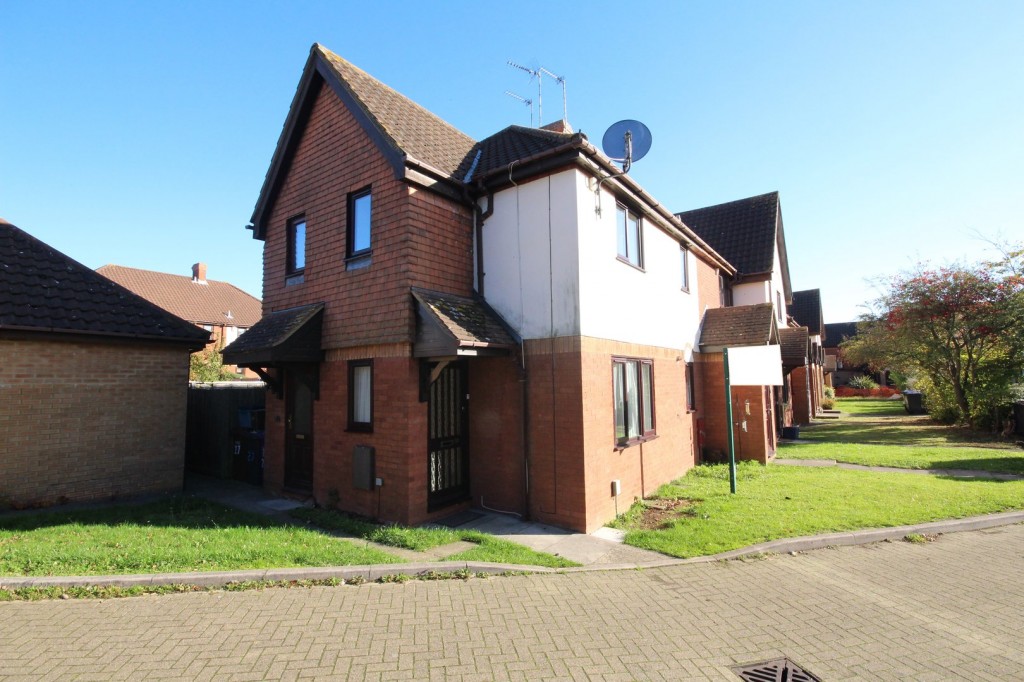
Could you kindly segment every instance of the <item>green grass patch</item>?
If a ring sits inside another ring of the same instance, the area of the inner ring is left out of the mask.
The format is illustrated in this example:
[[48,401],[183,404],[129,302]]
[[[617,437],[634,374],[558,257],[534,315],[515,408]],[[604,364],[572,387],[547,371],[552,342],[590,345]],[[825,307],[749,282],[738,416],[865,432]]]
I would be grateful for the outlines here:
[[129,505],[74,511],[54,511],[0,519],[0,575],[52,576],[204,571],[313,566],[358,565],[401,562],[398,557],[299,527],[282,524],[267,518],[218,505],[198,498],[178,497],[140,505]]
[[876,417],[899,416],[907,416],[902,400],[898,400],[879,398],[838,398],[835,405],[836,409],[849,416],[872,416]]
[[952,446],[887,445],[863,443],[822,442],[818,443],[797,443],[780,445],[777,454],[780,458],[799,459],[826,459],[853,464],[918,469],[958,469],[1017,474],[1024,475],[1024,450],[982,447]]
[[292,515],[322,528],[341,532],[384,545],[417,551],[422,551],[461,541],[475,543],[476,547],[445,558],[444,561],[475,561],[493,563],[507,563],[551,567],[567,567],[579,565],[560,557],[545,553],[477,531],[452,529],[440,527],[411,527],[396,525],[380,525],[342,513],[320,508],[302,508],[291,511]]
[[678,557],[689,557],[713,554],[776,539],[868,528],[887,527],[964,517],[1024,508],[1024,481],[957,480],[938,477],[853,471],[830,468],[763,466],[752,462],[738,465],[737,494],[730,494],[727,465],[698,466],[681,479],[658,489],[655,498],[690,501],[683,511],[657,529],[642,529],[645,509],[637,504],[615,524],[628,530],[626,543]]

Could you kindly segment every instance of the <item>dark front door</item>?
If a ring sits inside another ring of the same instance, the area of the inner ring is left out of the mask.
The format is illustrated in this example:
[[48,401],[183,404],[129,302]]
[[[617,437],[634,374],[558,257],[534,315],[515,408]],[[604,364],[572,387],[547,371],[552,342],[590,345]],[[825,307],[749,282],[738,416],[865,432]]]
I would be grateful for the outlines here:
[[312,490],[313,466],[313,414],[314,392],[316,376],[314,367],[294,366],[285,370],[285,405],[286,417],[285,474],[284,483],[286,488],[304,492]]
[[469,480],[467,442],[467,397],[466,370],[464,362],[453,362],[443,366],[432,366],[428,405],[428,512],[467,499],[469,492]]

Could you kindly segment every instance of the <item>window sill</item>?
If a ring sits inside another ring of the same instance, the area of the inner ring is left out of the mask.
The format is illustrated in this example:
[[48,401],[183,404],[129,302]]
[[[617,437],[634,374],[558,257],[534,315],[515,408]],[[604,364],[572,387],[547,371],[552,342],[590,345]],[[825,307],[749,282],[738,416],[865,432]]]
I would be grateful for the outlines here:
[[639,264],[634,263],[631,261],[621,256],[617,255],[616,258],[618,261],[623,263],[641,272],[645,272],[645,269]]
[[616,443],[614,450],[617,451],[622,451],[632,447],[646,443],[657,439],[658,435],[655,433],[647,436],[631,440],[625,443]]
[[346,432],[355,433],[373,433],[373,428],[372,424],[349,424],[345,430]]
[[285,285],[288,286],[304,283],[304,271],[297,272],[287,275],[285,281]]
[[369,267],[371,263],[371,254],[367,252],[350,257],[345,260],[346,271],[362,269]]

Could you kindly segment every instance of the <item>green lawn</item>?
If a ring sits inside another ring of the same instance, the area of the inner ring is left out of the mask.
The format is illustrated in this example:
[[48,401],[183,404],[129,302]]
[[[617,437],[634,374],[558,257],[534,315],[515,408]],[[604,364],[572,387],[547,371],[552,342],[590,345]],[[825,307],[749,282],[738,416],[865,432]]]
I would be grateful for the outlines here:
[[505,563],[552,567],[570,567],[579,565],[564,558],[533,550],[527,547],[479,532],[435,527],[409,527],[394,525],[382,525],[354,518],[348,515],[323,509],[302,509],[293,510],[292,515],[323,528],[340,531],[358,537],[385,545],[420,551],[460,541],[476,543],[477,547],[446,557],[443,561],[476,561],[492,563]]
[[934,447],[910,445],[887,445],[856,443],[822,442],[805,444],[799,443],[781,445],[777,452],[778,457],[793,459],[823,459],[870,466],[882,466],[915,469],[960,469],[1018,474],[1024,475],[1024,450],[1017,448],[1013,450],[981,447]]
[[833,468],[808,468],[741,463],[738,467],[737,494],[730,495],[727,465],[699,466],[684,477],[657,490],[655,498],[688,500],[693,503],[675,519],[659,530],[636,530],[643,508],[637,504],[615,524],[628,530],[626,543],[680,557],[688,557],[714,554],[774,539],[866,528],[887,527],[969,516],[1024,508],[1024,481],[957,480],[930,476],[852,471]]
[[[677,505],[661,503],[668,511],[653,512],[638,503],[615,523],[628,531],[626,543],[682,557],[713,554],[775,539],[867,528],[889,527],[1024,508],[1024,481],[972,480],[900,473],[887,473],[741,463],[736,495],[729,494],[728,469],[723,465],[697,467],[682,478],[659,489],[654,498],[684,501]],[[939,424],[923,416],[908,416],[899,401],[853,398],[839,400],[840,420],[822,420],[801,431],[801,438],[813,442],[784,445],[777,451],[781,458],[826,459],[860,464],[907,468],[966,469],[1024,474],[1024,450],[989,436]]]
[[250,514],[195,498],[174,498],[147,504],[74,511],[55,511],[0,519],[0,575],[85,575],[203,571],[311,566],[356,565],[402,562],[400,558],[307,529],[277,523],[261,516]]

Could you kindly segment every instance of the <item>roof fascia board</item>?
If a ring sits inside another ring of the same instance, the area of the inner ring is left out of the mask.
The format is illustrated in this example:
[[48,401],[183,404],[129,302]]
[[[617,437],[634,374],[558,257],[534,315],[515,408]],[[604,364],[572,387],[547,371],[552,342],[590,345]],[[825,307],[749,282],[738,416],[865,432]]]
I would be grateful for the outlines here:
[[576,134],[565,144],[514,162],[509,166],[493,169],[482,175],[475,183],[478,193],[486,189],[492,192],[512,183],[549,173],[557,168],[574,164],[595,177],[600,177],[603,172],[611,176],[604,182],[614,184],[622,192],[637,199],[647,216],[654,221],[665,231],[691,248],[696,247],[695,251],[731,275],[735,274],[736,269],[670,211],[651,196],[631,178],[623,173],[608,160],[604,159],[598,150],[581,135]]
[[311,111],[315,97],[319,90],[318,85],[323,81],[318,76],[315,66],[317,54],[314,48],[309,55],[276,146],[250,221],[254,239],[264,239],[266,232],[265,222],[279,190]]
[[782,272],[784,292],[788,304],[792,304],[793,294],[788,263],[788,257],[783,227],[783,222],[781,208],[781,201],[777,204],[776,223],[776,247],[779,253],[780,265]]
[[0,338],[11,339],[43,339],[71,341],[76,340],[99,340],[124,343],[141,342],[174,346],[184,346],[191,350],[200,350],[206,346],[207,342],[194,339],[173,338],[109,332],[95,332],[56,328],[46,328],[6,325],[0,328]]
[[450,182],[441,172],[425,164],[421,164],[407,157],[407,162],[402,168],[399,178],[409,183],[437,193],[459,203],[473,205],[473,201],[468,201],[464,193]]

